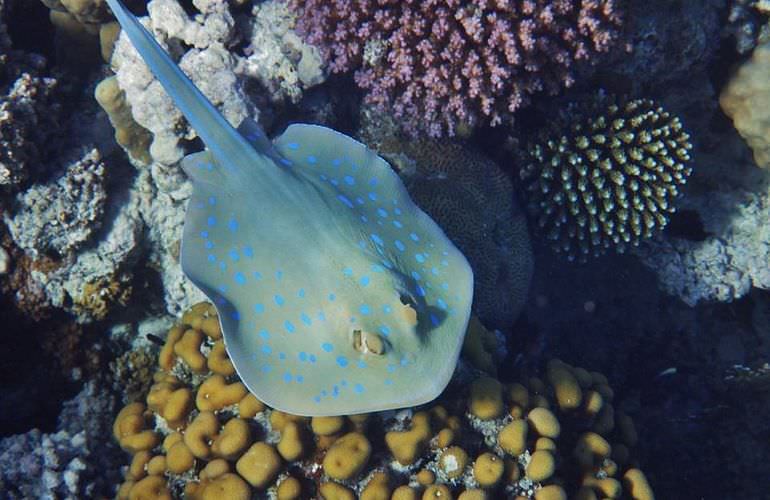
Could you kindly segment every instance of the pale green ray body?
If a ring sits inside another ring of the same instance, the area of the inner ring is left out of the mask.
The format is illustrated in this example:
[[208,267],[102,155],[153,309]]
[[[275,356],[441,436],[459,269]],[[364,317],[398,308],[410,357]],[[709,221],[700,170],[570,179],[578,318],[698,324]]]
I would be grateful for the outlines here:
[[208,151],[188,156],[182,163],[195,188],[186,215],[181,259],[184,273],[213,300],[219,312],[227,350],[241,379],[258,398],[277,409],[300,415],[352,414],[416,405],[434,399],[448,383],[457,360],[470,313],[474,277],[467,262],[438,226],[412,202],[399,178],[381,158],[353,139],[321,126],[292,125],[272,144],[256,124],[247,120],[236,132],[181,72],[117,0],[107,0],[130,39],[204,141]]

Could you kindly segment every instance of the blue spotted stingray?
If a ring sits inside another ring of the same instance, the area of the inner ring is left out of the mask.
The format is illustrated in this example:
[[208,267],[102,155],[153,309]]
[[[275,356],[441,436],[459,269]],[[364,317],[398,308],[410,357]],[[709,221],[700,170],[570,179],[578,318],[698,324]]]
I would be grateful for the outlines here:
[[268,405],[293,414],[318,416],[361,413],[417,405],[433,400],[445,387],[453,373],[466,330],[472,300],[473,274],[464,256],[433,221],[413,203],[397,175],[382,158],[351,138],[322,126],[294,124],[272,142],[255,122],[247,119],[235,130],[184,74],[131,13],[117,0],[107,0],[129,39],[208,148],[183,158],[182,167],[193,183],[193,193],[187,209],[182,240],[181,262],[184,273],[213,301],[217,309],[228,354],[247,388]]

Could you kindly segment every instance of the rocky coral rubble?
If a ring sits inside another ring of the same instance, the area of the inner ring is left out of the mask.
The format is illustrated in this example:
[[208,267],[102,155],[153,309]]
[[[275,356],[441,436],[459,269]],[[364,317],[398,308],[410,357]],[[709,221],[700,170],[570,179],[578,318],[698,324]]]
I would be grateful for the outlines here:
[[455,498],[465,499],[504,498],[564,499],[568,497],[652,499],[654,495],[646,479],[633,460],[631,451],[638,438],[630,417],[613,408],[613,392],[604,376],[552,360],[543,378],[532,377],[520,383],[504,384],[491,377],[476,378],[468,389],[453,388],[435,402],[424,407],[377,414],[310,418],[291,415],[267,407],[253,396],[238,379],[226,353],[214,307],[202,302],[186,312],[180,323],[171,328],[158,360],[160,369],[144,402],[132,402],[120,410],[112,430],[121,447],[133,456],[118,494],[119,499],[159,498],[213,498],[223,495],[231,499],[265,498],[294,499],[320,496],[327,499],[378,499]]
[[109,466],[118,451],[102,438],[110,430],[104,425],[115,410],[115,400],[95,381],[88,382],[78,395],[66,403],[55,432],[45,433],[35,429],[26,433],[0,439],[0,490],[5,498],[12,500],[34,498],[93,498],[108,491],[110,482],[115,481],[117,468]]

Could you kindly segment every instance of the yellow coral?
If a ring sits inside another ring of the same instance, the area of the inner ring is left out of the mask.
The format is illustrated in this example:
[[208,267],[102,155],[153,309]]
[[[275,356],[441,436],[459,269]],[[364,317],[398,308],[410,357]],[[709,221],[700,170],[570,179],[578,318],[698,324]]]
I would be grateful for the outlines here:
[[427,443],[431,436],[431,431],[429,417],[427,413],[423,412],[416,412],[412,419],[412,428],[406,431],[393,431],[386,433],[385,437],[387,445],[390,451],[399,463],[406,465],[413,464]]
[[501,448],[506,452],[512,455],[517,456],[523,453],[526,449],[526,444],[528,428],[527,422],[523,420],[514,420],[505,426],[498,435],[498,442]]
[[503,475],[504,469],[504,461],[499,457],[493,453],[485,452],[476,459],[473,466],[473,473],[474,477],[481,487],[486,488],[492,488],[499,482]]
[[195,457],[202,459],[208,458],[211,453],[210,442],[217,434],[219,430],[219,423],[213,412],[205,411],[198,414],[195,418],[189,425],[184,434],[184,443]]
[[213,441],[211,445],[211,450],[213,455],[228,460],[234,460],[240,456],[251,443],[251,432],[248,423],[241,419],[230,419],[224,426],[221,432]]
[[144,414],[145,408],[143,404],[139,403],[132,403],[123,408],[117,416],[113,426],[113,434],[123,449],[132,453],[152,449],[159,443],[160,437],[153,431],[146,429],[146,420]]
[[527,416],[527,420],[533,430],[541,436],[551,438],[557,438],[561,431],[559,422],[555,415],[550,410],[540,407],[532,409]]
[[463,345],[462,352],[463,357],[468,360],[477,368],[490,374],[497,375],[497,368],[492,355],[493,349],[497,346],[498,341],[494,334],[485,328],[481,322],[475,315],[471,315],[468,325]]
[[284,459],[288,461],[293,461],[299,459],[305,452],[305,448],[301,431],[297,422],[288,422],[286,424],[281,432],[281,437],[276,449]]
[[352,432],[343,436],[334,443],[325,456],[322,464],[325,472],[330,477],[337,480],[347,480],[356,476],[363,468],[370,456],[371,452],[371,446],[367,438],[362,433]]
[[770,78],[766,75],[770,74],[770,41],[755,48],[750,60],[743,63],[722,92],[720,99],[720,104],[725,113],[733,120],[735,127],[751,148],[757,165],[764,168],[770,168]]
[[200,411],[221,410],[227,406],[234,405],[242,400],[248,392],[242,382],[235,382],[228,384],[223,376],[218,374],[214,374],[204,381],[198,389],[196,397],[196,405]]
[[[97,101],[107,114],[110,122],[115,130],[115,139],[128,153],[133,160],[145,165],[151,163],[152,159],[149,153],[149,147],[152,137],[149,131],[136,123],[131,113],[131,108],[118,84],[117,77],[111,76],[101,81],[96,87],[94,93]],[[102,56],[107,51],[111,52],[117,32],[115,27],[106,27],[99,32],[102,45]]]
[[311,428],[315,434],[326,436],[335,434],[341,430],[344,425],[344,418],[340,416],[329,416],[327,417],[313,417],[311,421]]
[[254,418],[259,413],[265,410],[265,405],[249,392],[238,404],[239,417],[246,419]]
[[389,500],[391,493],[388,475],[382,471],[377,473],[373,474],[369,481],[362,491],[361,490],[360,500]]
[[147,476],[134,484],[130,489],[128,496],[128,500],[172,500],[171,494],[166,484],[165,479],[159,476]]
[[271,484],[278,474],[281,466],[281,459],[274,447],[264,442],[257,442],[250,447],[241,457],[236,463],[236,469],[241,476],[252,486],[259,489],[265,488]]
[[185,443],[180,441],[171,446],[168,451],[166,463],[169,472],[177,474],[181,474],[193,468],[195,464],[195,457]]
[[209,370],[226,377],[231,376],[235,374],[235,369],[226,352],[225,345],[223,340],[218,340],[213,345],[211,351],[208,356],[207,363]]
[[301,484],[295,477],[289,476],[281,481],[278,486],[276,491],[278,500],[296,500],[300,499],[302,492]]
[[448,478],[452,479],[457,478],[463,474],[468,461],[468,456],[464,449],[458,446],[452,446],[442,452],[439,461],[439,465]]
[[640,469],[632,468],[625,472],[623,476],[623,481],[630,497],[634,500],[654,500],[654,495],[651,487],[645,475]]
[[489,377],[483,377],[474,381],[471,386],[470,401],[469,405],[471,413],[478,418],[482,420],[488,420],[497,418],[503,414],[502,385],[496,379]]
[[186,495],[192,500],[249,500],[251,497],[251,492],[249,486],[238,474],[226,473],[209,480],[201,481],[200,485],[195,490],[193,494]]
[[320,491],[321,495],[324,500],[355,500],[355,494],[348,488],[340,484],[332,482],[325,482],[320,485]]
[[[551,363],[544,379],[537,378],[503,387],[493,378],[482,378],[465,392],[446,394],[446,402],[415,413],[404,430],[400,419],[384,429],[387,451],[372,452],[381,441],[379,431],[386,422],[378,415],[365,415],[307,418],[270,409],[246,391],[235,375],[229,381],[220,372],[205,378],[192,375],[176,362],[188,363],[173,350],[187,331],[198,331],[201,343],[196,348],[211,369],[224,359],[217,328],[209,335],[201,334],[204,324],[215,325],[216,317],[205,304],[185,316],[186,324],[172,327],[158,361],[166,371],[156,373],[147,408],[139,402],[122,409],[112,429],[121,445],[134,455],[118,494],[119,500],[158,488],[159,493],[172,489],[164,483],[172,477],[187,498],[247,498],[252,488],[267,490],[281,500],[309,497],[313,492],[304,489],[304,480],[316,481],[323,472],[321,496],[346,499],[353,493],[335,481],[361,481],[357,487],[361,500],[435,498],[451,498],[453,494],[464,500],[492,498],[503,489],[545,500],[566,498],[565,484],[571,486],[570,497],[582,500],[621,495],[642,500],[649,500],[653,495],[642,472],[632,467],[631,448],[638,438],[630,418],[621,413],[616,416],[611,403],[613,395],[605,377],[558,362]],[[391,492],[389,471],[394,467],[410,486],[400,486]],[[188,424],[192,396],[203,409]],[[272,443],[280,431],[277,445],[251,441],[254,430]],[[393,459],[407,466],[422,460],[421,468],[394,466]],[[465,449],[479,450],[471,465]],[[174,431],[156,416],[177,422]],[[459,486],[464,480],[481,489],[463,489]],[[575,406],[577,385],[582,393],[582,403]],[[495,444],[505,451],[506,457],[494,455]],[[521,478],[531,485],[528,493],[521,490]],[[159,423],[158,433],[148,427],[153,422]],[[479,426],[496,431],[480,433]],[[159,455],[160,434],[165,435]],[[576,429],[589,430],[577,436]],[[429,442],[435,448],[426,452]]]
[[555,394],[557,404],[562,411],[568,411],[579,407],[582,401],[582,392],[578,381],[567,365],[558,360],[553,360],[548,363],[547,372],[547,376]]
[[531,456],[526,468],[526,474],[528,478],[536,482],[541,482],[550,478],[553,474],[555,470],[555,459],[553,455],[550,451],[542,450],[536,450]]

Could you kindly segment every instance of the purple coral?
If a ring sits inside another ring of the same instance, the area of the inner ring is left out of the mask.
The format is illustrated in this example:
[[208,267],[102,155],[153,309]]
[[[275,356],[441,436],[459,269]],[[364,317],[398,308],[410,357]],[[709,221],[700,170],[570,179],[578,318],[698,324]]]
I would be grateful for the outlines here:
[[367,91],[366,100],[381,107],[390,107],[412,134],[422,130],[432,136],[453,135],[459,122],[474,125],[487,121],[493,125],[499,124],[504,117],[527,103],[531,94],[541,91],[555,93],[574,82],[573,65],[578,61],[591,61],[598,53],[606,52],[619,35],[621,16],[616,0],[288,0],[298,15],[297,30],[309,42],[319,47],[333,72],[355,71],[356,83]]

